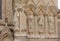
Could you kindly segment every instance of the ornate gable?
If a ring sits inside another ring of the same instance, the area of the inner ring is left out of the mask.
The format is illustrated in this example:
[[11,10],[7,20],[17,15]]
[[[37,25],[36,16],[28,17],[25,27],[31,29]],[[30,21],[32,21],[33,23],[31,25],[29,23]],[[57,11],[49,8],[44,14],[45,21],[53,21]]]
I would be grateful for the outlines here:
[[[8,38],[8,41],[12,41],[13,39],[12,33],[11,32],[9,28],[7,27],[5,27],[1,33],[0,38],[1,41],[3,41],[3,40],[6,41]],[[4,39],[5,39],[6,40],[4,40]]]

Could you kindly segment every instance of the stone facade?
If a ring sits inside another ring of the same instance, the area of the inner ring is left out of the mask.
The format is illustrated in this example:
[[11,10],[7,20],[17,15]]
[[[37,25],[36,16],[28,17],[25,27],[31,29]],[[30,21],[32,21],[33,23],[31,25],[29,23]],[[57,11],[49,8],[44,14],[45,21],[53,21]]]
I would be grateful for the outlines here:
[[60,12],[59,10],[58,12],[57,2],[58,4],[57,0],[2,0],[2,18],[0,22],[0,29],[1,27],[0,32],[1,32],[0,35],[0,41],[59,41],[59,34],[58,31],[59,33],[59,28],[60,26],[58,26],[59,21],[59,17],[58,16]]

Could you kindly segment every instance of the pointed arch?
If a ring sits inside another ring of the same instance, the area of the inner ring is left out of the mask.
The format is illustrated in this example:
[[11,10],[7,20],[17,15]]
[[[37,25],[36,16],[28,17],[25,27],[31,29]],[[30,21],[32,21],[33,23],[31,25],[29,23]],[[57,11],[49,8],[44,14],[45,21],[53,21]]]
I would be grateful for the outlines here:
[[12,34],[9,28],[7,27],[5,27],[1,33],[0,39],[2,40],[0,41],[4,41],[8,38],[10,41],[14,41],[13,40]]
[[8,38],[9,41],[13,41],[13,40],[12,36],[7,33],[1,36],[1,41],[6,41]]
[[30,11],[34,12],[35,8],[36,7],[32,4],[29,4],[28,6],[30,10]]

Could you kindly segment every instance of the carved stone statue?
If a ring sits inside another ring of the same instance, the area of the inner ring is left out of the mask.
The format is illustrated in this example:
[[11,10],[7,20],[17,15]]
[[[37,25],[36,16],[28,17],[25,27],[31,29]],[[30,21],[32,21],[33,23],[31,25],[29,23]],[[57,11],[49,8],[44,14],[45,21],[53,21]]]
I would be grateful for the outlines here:
[[15,30],[15,35],[18,35],[19,31],[19,22],[18,17],[19,19],[19,13],[17,9],[18,9],[18,7],[16,3],[15,6],[14,11],[15,9],[14,16],[14,23],[15,27],[14,32]]
[[[16,6],[15,6],[14,22],[15,22],[15,26],[16,28],[15,28],[17,31],[20,31],[20,35],[24,36],[24,35],[26,35],[28,31],[28,35],[31,35],[32,36],[36,35],[38,37],[38,36],[41,38],[41,37],[48,37],[50,34],[51,36],[55,34],[55,24],[54,24],[55,23],[55,18],[54,17],[55,16],[55,10],[54,7],[51,6],[50,7],[44,5],[42,2],[44,2],[44,1],[41,1],[41,3],[40,3],[40,0],[39,0],[39,2],[37,1],[37,4],[36,1],[33,0],[29,0],[27,1],[27,0],[25,0],[23,1],[23,0],[18,0],[18,2],[16,1],[16,3],[15,3]],[[24,10],[26,10],[24,11]],[[19,28],[21,28],[19,29]],[[26,3],[27,2],[27,3]],[[48,4],[47,4],[48,5]],[[26,11],[26,12],[25,12]]]
[[55,33],[56,35],[55,30],[55,20],[54,13],[55,15],[54,9],[53,7],[53,10],[51,5],[48,11],[49,12],[48,17],[48,18],[49,30],[49,35],[52,35],[49,37],[55,37]]
[[38,33],[42,39],[43,38],[45,37],[45,33],[44,24],[44,11],[43,6],[40,6],[40,11],[37,13],[39,14],[37,19],[38,29]]
[[28,23],[29,33],[32,34],[33,34],[34,30],[34,20],[33,13],[29,13],[28,16]]
[[40,34],[43,34],[44,32],[44,17],[42,12],[40,12],[40,16],[39,14],[37,22],[38,23],[38,27]]
[[[15,38],[15,41],[27,41],[27,39],[25,39],[26,37],[23,36],[26,36],[27,33],[27,26],[26,26],[26,17],[24,12],[24,7],[23,6],[25,5],[23,3],[22,1],[24,0],[21,0],[21,1],[17,0],[18,2],[16,2],[14,7],[15,13],[14,13],[14,22],[15,22],[14,24],[15,24],[15,29],[14,30],[16,30],[14,31],[15,32],[15,37],[17,36],[19,39]],[[20,5],[19,2],[22,2]],[[23,40],[22,37],[23,37]],[[21,36],[21,37],[20,36]],[[21,39],[20,38],[21,38]]]

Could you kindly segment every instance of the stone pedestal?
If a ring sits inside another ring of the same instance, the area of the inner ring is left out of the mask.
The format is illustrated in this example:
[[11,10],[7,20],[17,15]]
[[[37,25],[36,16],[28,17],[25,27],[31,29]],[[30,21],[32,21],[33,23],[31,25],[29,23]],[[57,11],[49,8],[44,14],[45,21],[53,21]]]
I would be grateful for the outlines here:
[[14,41],[27,41],[27,37],[25,36],[15,36]]

